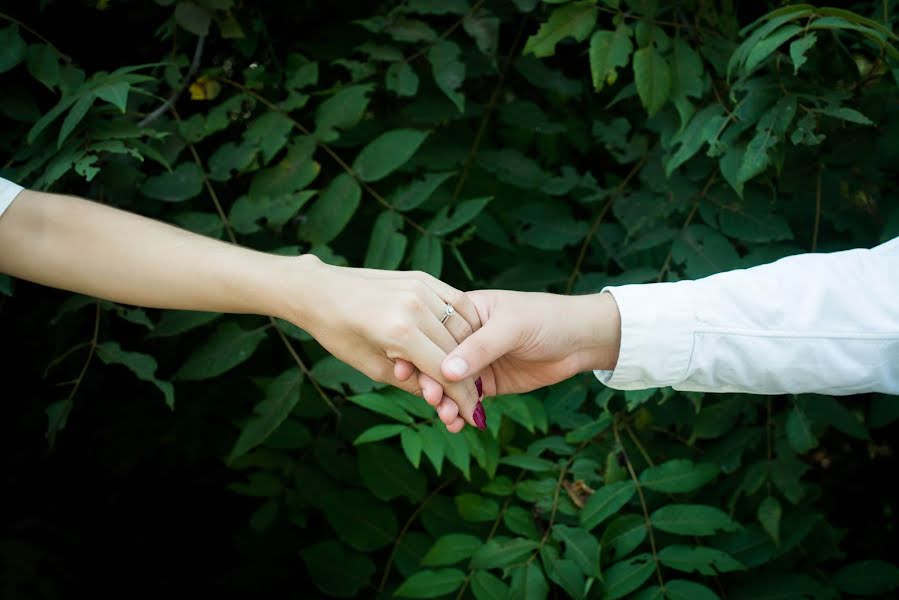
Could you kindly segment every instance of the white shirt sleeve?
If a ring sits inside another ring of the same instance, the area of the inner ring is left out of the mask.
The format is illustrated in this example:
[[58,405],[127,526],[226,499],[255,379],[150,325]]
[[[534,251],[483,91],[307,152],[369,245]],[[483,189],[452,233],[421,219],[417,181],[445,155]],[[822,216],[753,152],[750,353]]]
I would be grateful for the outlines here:
[[606,288],[616,299],[621,316],[621,347],[615,371],[595,371],[601,382],[618,390],[670,386],[683,391],[732,392],[771,394],[816,392],[838,396],[873,391],[899,395],[899,237],[872,250],[859,249],[829,254],[807,254],[788,257],[767,265],[717,274],[700,280]]
[[1,217],[7,208],[8,208],[15,198],[23,189],[22,187],[7,180],[0,177],[0,215]]

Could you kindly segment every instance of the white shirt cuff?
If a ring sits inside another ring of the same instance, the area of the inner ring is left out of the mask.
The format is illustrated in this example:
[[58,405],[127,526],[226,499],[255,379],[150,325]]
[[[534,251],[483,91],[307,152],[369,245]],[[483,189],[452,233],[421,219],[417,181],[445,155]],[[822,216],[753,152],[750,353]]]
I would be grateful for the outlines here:
[[602,290],[611,293],[616,300],[621,318],[621,343],[617,365],[613,371],[594,371],[597,378],[608,387],[624,390],[671,386],[683,381],[687,373],[693,348],[695,324],[695,308],[691,293],[695,285],[691,280],[669,283],[643,284],[609,287]]
[[24,189],[22,187],[7,180],[0,177],[0,217],[10,205],[18,194]]

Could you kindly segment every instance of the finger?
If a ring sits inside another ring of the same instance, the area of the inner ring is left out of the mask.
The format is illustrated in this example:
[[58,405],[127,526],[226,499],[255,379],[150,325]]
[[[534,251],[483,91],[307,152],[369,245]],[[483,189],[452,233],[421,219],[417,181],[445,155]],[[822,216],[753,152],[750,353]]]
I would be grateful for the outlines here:
[[[438,321],[449,333],[456,344],[460,343],[474,332],[475,328],[469,322],[461,312],[455,310],[455,308],[452,304],[445,301],[433,290],[428,290],[433,293],[428,294],[427,303],[428,307]],[[449,316],[446,312],[450,312]]]
[[[457,344],[445,327],[437,321],[425,318],[423,322],[419,324],[422,331],[435,343],[443,350],[448,353],[453,351],[457,346]],[[483,395],[483,388],[481,378],[477,377],[472,383],[474,387],[476,400],[479,401]],[[459,399],[452,394],[449,395],[455,400]]]
[[461,417],[457,417],[452,423],[446,426],[448,431],[455,434],[460,432],[465,426],[465,421]]
[[440,402],[436,407],[437,413],[441,421],[448,425],[452,424],[459,415],[458,407],[452,399],[446,396],[443,396]]
[[514,349],[520,336],[519,327],[513,322],[493,317],[489,322],[459,344],[457,348],[450,352],[443,364],[441,372],[445,379],[451,381],[458,381],[479,373],[496,360]]
[[444,398],[444,393],[442,385],[429,376],[425,378],[419,378],[419,387],[426,402],[430,405],[437,408]]
[[[422,371],[438,382],[444,388],[444,393],[452,398],[459,407],[460,413],[467,422],[481,429],[485,426],[483,407],[479,407],[479,399],[477,390],[472,380],[466,380],[459,382],[449,382],[443,376],[440,369],[443,361],[446,357],[446,353],[427,333],[424,329],[431,329],[431,335],[437,336],[437,328],[445,336],[449,336],[447,331],[435,321],[430,327],[426,326],[409,336],[404,348],[399,349],[404,359],[412,361]],[[477,409],[478,415],[476,421],[475,414]]]
[[[477,331],[481,326],[482,321],[480,315],[471,299],[463,292],[449,285],[444,282],[423,272],[420,277],[422,281],[432,289],[433,289],[443,302],[452,305],[456,313],[461,316],[469,325],[473,331]],[[442,307],[438,313],[442,318],[443,312]],[[448,321],[454,319],[451,316]],[[457,342],[462,340],[457,338]]]
[[394,366],[394,377],[400,381],[407,381],[416,371],[415,366],[410,362],[400,359],[396,359]]

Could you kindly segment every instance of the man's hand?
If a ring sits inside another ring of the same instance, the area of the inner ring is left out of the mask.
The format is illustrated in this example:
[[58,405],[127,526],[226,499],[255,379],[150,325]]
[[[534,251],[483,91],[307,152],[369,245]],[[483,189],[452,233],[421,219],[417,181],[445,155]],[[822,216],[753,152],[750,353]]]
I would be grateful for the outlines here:
[[[483,325],[448,354],[441,366],[444,377],[452,382],[480,375],[485,395],[521,393],[556,383],[584,371],[598,369],[615,369],[620,342],[620,318],[614,298],[609,294],[574,296],[494,290],[483,290],[466,293],[477,309]],[[427,401],[436,407],[441,418],[447,424],[453,423],[454,412],[448,407],[441,385],[424,374],[418,373],[419,385]],[[414,369],[410,364],[399,362],[395,374],[400,378],[412,376]]]

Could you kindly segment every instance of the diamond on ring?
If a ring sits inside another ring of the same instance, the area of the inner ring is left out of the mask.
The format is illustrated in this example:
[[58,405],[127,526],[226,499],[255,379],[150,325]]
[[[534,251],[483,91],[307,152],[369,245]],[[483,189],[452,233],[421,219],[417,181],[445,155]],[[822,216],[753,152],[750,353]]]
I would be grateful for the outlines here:
[[441,324],[443,324],[456,312],[451,304],[447,303],[445,307],[445,311],[440,321]]

